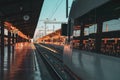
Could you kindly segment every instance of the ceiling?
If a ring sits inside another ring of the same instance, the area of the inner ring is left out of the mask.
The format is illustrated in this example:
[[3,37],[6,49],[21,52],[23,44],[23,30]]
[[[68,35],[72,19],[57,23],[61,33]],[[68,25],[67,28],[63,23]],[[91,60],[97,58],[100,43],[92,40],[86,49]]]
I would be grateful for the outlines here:
[[91,24],[95,24],[101,22],[108,21],[109,20],[116,19],[120,18],[120,1],[118,0],[110,0],[110,1],[100,6],[93,9],[87,13],[82,16],[79,17],[75,19],[75,25],[86,24],[84,25],[88,24],[87,25]]
[[4,20],[2,21],[7,21],[11,23],[13,24],[11,25],[13,25],[26,35],[30,37],[31,38],[33,37],[35,29],[36,29],[37,24],[40,14],[41,10],[44,0],[0,0],[0,19]]

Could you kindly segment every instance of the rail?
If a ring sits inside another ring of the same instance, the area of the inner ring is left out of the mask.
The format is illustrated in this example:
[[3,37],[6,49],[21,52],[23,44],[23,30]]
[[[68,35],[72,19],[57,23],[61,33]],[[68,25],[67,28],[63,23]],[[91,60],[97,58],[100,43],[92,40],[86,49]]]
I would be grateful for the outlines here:
[[[82,80],[74,73],[64,64],[62,58],[63,60],[62,55],[64,54],[60,53],[62,54],[58,53],[55,53],[51,51],[44,48],[40,48],[42,49],[36,49],[38,50],[42,50],[45,52],[41,53],[41,51],[38,52],[42,54],[39,54],[43,56],[42,57],[46,60],[44,61],[48,61],[46,62],[50,64],[48,65],[51,65],[53,69],[54,71],[55,69],[55,73],[56,71],[58,75],[62,77],[62,80]],[[57,47],[56,49],[58,49]]]

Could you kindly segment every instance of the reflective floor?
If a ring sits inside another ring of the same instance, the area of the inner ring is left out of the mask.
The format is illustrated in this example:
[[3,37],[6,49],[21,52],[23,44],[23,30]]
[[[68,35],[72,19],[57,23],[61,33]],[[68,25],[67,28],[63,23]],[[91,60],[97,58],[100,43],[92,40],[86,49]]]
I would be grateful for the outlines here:
[[74,74],[75,73],[81,78],[83,79],[81,80],[120,80],[120,58],[112,57],[113,56],[108,56],[97,53],[90,52],[77,50],[75,49],[72,50],[70,47],[71,46],[65,46],[64,51],[65,49],[64,55],[64,59],[65,65],[66,63],[73,72],[74,70]]
[[13,46],[12,45],[10,51],[8,51],[8,47],[6,45],[5,49],[4,58],[0,59],[0,64],[1,62],[0,69],[0,80],[41,80],[41,75],[40,71],[38,67],[38,63],[36,59],[36,55],[34,51],[34,47],[33,44],[29,43],[25,42],[27,43],[19,43]]
[[[31,43],[26,43],[28,42],[24,43],[19,43],[13,46],[12,45],[9,51],[7,45],[5,48],[4,58],[0,56],[0,80],[43,80],[54,80],[50,77],[45,77],[50,74],[48,73],[47,72],[45,67],[46,66],[42,64],[42,59],[39,63],[38,60],[38,56],[36,56],[35,48],[33,44]],[[118,58],[110,56],[103,55],[90,52],[82,51],[74,49],[72,50],[73,49],[69,46],[65,46],[64,50],[65,50],[64,56],[63,59],[64,63],[78,76],[83,80],[120,80],[120,58]],[[42,67],[39,68],[38,64],[41,64]],[[40,58],[39,59],[40,61]]]

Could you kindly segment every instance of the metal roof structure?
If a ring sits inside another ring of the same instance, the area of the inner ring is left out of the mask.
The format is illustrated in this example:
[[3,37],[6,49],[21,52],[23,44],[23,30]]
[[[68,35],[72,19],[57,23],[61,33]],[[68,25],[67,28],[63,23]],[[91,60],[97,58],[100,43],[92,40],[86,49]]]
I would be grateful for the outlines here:
[[44,0],[0,0],[0,20],[1,20],[5,22],[9,22],[22,32],[26,35],[30,37],[31,38],[33,37],[35,29],[36,28],[39,17],[41,10]]
[[101,21],[102,22],[107,21],[113,19],[118,19],[120,16],[120,1],[118,0],[91,0],[86,2],[85,0],[77,0],[75,1],[74,1],[71,9],[69,17],[70,19],[74,19],[75,20],[74,23],[76,25],[80,25],[82,23],[87,25],[92,24],[94,24]]

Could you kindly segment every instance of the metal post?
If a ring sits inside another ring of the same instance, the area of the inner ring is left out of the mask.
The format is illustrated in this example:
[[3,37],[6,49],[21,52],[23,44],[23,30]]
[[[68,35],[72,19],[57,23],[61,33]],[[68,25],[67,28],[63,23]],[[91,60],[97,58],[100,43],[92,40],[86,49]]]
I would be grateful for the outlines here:
[[16,34],[16,44],[18,41],[18,34]]
[[46,22],[45,24],[45,36],[46,34]]
[[66,18],[68,18],[68,0],[66,0]]
[[101,36],[103,25],[103,23],[101,22],[97,24],[97,33],[95,41],[95,51],[98,52],[102,52],[100,51],[101,47],[102,37],[101,38],[102,34]]
[[11,46],[10,48],[11,44],[11,32],[8,31],[8,52],[9,54],[11,50]]
[[12,44],[14,44],[14,33],[12,33]]
[[81,29],[80,36],[80,49],[84,48],[83,47],[83,43],[84,31],[84,25],[81,25]]
[[10,67],[10,63],[11,53],[11,32],[8,31],[8,62],[7,60],[8,67],[7,65],[9,71]]
[[1,54],[2,56],[0,57],[4,56],[4,25],[2,21],[0,22],[1,30]]
[[0,69],[1,67],[0,75],[2,80],[4,79],[4,24],[2,20],[0,21],[1,31],[1,55],[0,56],[1,62],[0,67],[1,65]]
[[69,44],[71,40],[71,33],[72,35],[71,26],[71,19],[69,19],[68,23],[67,27],[68,26],[67,32],[68,38],[68,39]]
[[53,31],[54,33],[55,26],[53,24]]

